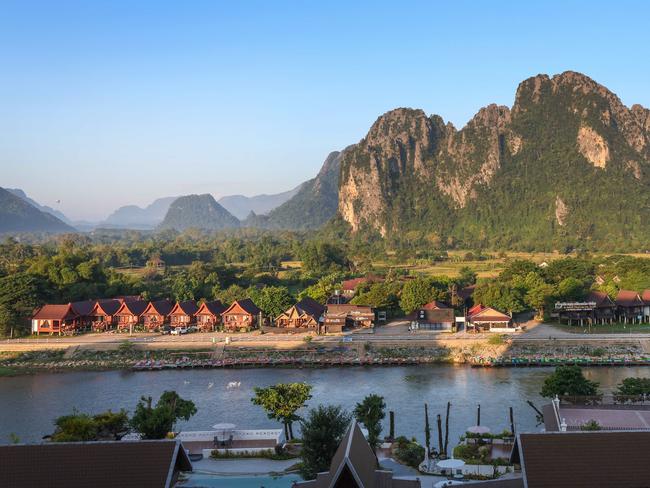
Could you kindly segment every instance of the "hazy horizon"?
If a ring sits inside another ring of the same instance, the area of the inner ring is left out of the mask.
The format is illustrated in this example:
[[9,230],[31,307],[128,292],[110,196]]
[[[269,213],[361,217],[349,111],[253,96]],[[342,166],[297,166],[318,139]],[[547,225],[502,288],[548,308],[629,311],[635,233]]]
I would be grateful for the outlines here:
[[74,220],[102,220],[121,205],[146,206],[157,198],[194,193],[210,193],[214,196],[272,194],[286,191],[315,176],[328,153],[359,141],[379,115],[393,108],[407,106],[438,114],[460,128],[482,107],[491,103],[512,106],[518,83],[539,73],[555,74],[568,70],[583,72],[616,93],[628,107],[636,102],[650,108],[650,69],[638,49],[650,45],[650,34],[646,27],[650,6],[640,2],[620,2],[615,10],[606,2],[553,2],[525,5],[513,2],[479,5],[469,1],[438,6],[427,2],[397,5],[393,2],[349,5],[343,1],[320,5],[249,3],[244,4],[216,3],[171,4],[148,1],[99,3],[8,2],[4,3],[0,24],[0,57],[4,70],[0,82],[0,145],[1,187],[21,189],[38,202],[58,209]]

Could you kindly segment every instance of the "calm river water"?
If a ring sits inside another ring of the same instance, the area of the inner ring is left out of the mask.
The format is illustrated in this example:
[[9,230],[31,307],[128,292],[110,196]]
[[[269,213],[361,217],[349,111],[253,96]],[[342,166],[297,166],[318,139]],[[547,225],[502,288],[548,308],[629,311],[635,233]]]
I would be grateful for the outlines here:
[[[141,395],[151,395],[155,399],[165,390],[176,390],[182,397],[194,400],[199,412],[189,421],[178,425],[179,429],[205,430],[217,422],[232,422],[243,428],[280,427],[265,416],[261,408],[250,403],[253,387],[270,385],[275,383],[304,381],[313,385],[313,396],[308,405],[327,404],[341,404],[349,410],[368,393],[383,394],[389,410],[394,410],[396,417],[396,434],[423,439],[423,404],[428,402],[431,423],[434,430],[436,413],[444,414],[447,400],[452,402],[450,421],[450,444],[455,445],[467,426],[476,425],[476,405],[481,403],[481,424],[488,426],[495,432],[508,427],[508,407],[514,407],[516,429],[521,432],[538,430],[534,411],[525,403],[529,398],[539,407],[546,401],[538,395],[543,379],[553,370],[544,368],[473,369],[465,366],[429,365],[397,367],[358,367],[315,369],[261,369],[195,370],[148,372],[80,372],[43,374],[0,378],[0,443],[8,442],[11,433],[17,434],[22,442],[38,441],[43,435],[53,432],[53,418],[71,412],[73,408],[88,413],[125,408],[131,412]],[[614,367],[585,369],[586,376],[601,383],[603,390],[609,390],[624,378],[630,376],[648,376],[649,369]],[[239,389],[227,389],[227,384],[232,381],[242,382]],[[436,439],[438,434],[433,430],[431,439]],[[385,431],[389,428],[386,416]]]

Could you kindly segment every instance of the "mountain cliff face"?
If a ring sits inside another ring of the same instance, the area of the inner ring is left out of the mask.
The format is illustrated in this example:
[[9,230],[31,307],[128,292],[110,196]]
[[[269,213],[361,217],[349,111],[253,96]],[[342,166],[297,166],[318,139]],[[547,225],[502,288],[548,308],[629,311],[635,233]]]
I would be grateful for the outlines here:
[[51,214],[40,210],[24,199],[7,190],[0,188],[0,233],[19,233],[23,232],[27,233],[32,232],[56,233],[75,232],[75,229]]
[[333,217],[336,213],[338,205],[338,191],[340,166],[342,158],[353,147],[351,146],[341,151],[334,151],[328,155],[316,177],[302,184],[296,194],[290,199],[278,207],[270,211],[267,216],[250,215],[243,224],[250,227],[257,227],[275,229],[311,229],[318,228]]
[[375,122],[365,138],[349,151],[342,160],[338,212],[354,231],[376,231],[384,237],[397,237],[406,232],[413,232],[436,245],[490,245],[539,249],[559,246],[619,243],[647,248],[650,228],[650,111],[638,105],[628,108],[612,92],[582,74],[567,71],[551,78],[542,74],[520,83],[513,108],[491,105],[481,109],[460,131],[437,115],[426,116],[423,111],[403,108],[386,113]]
[[207,230],[219,230],[229,228],[234,228],[239,226],[239,220],[231,214],[217,202],[211,194],[204,194],[202,195],[189,195],[180,197],[174,200],[170,206],[164,219],[158,227],[159,230],[168,229],[173,229],[181,231],[191,228],[197,228]]

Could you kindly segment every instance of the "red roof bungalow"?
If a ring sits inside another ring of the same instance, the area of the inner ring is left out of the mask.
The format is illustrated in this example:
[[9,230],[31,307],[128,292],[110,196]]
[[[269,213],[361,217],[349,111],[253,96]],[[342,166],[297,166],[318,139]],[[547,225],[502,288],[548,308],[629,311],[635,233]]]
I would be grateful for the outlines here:
[[346,280],[341,283],[342,293],[345,296],[349,298],[354,296],[357,287],[362,284],[371,283],[379,283],[384,280],[380,276],[372,275],[368,275],[365,277],[360,277]]
[[643,310],[645,305],[643,300],[637,292],[629,290],[620,290],[615,300],[617,308],[617,313],[619,321],[626,323],[630,322],[635,323],[642,321]]
[[94,331],[104,331],[110,329],[114,324],[114,316],[119,309],[122,303],[121,300],[111,299],[109,300],[98,300],[92,309],[89,314],[89,319]]
[[452,331],[455,324],[455,317],[453,308],[450,307],[444,303],[435,300],[422,306],[416,312],[417,328],[423,330],[441,330]]
[[341,333],[345,328],[372,327],[375,321],[375,312],[373,307],[349,304],[341,304],[339,305],[327,305],[327,309],[324,318],[324,322],[322,327],[320,333]]
[[195,315],[198,310],[198,306],[194,300],[189,300],[176,303],[169,314],[170,324],[173,327],[186,327],[195,321]]
[[134,327],[141,323],[141,317],[147,307],[148,303],[141,300],[136,301],[124,301],[114,316],[115,320],[117,323],[118,330],[128,330],[132,332]]
[[309,297],[305,297],[287,310],[275,319],[275,328],[312,330],[317,331],[323,315],[325,313],[326,307]]
[[201,304],[195,314],[197,325],[200,331],[205,332],[210,332],[215,330],[215,327],[221,323],[221,315],[227,308],[220,300],[213,300],[215,301],[204,302]]
[[60,305],[45,305],[35,310],[32,316],[32,332],[38,335],[42,332],[52,334],[67,334],[74,333],[79,324],[79,315],[75,312],[70,304],[64,304]]
[[173,305],[169,300],[162,300],[156,301],[149,302],[146,308],[142,314],[142,320],[145,327],[150,331],[158,329],[164,325],[170,312],[171,312]]
[[79,322],[78,326],[82,329],[90,329],[92,325],[91,321],[90,314],[96,303],[96,300],[87,300],[83,301],[73,302],[70,304],[74,312],[79,315]]
[[243,330],[249,330],[255,328],[258,324],[258,316],[260,315],[261,311],[250,298],[247,299],[235,301],[222,314],[222,323],[225,329],[232,331]]
[[476,332],[484,331],[493,332],[507,332],[515,330],[510,316],[491,307],[487,307],[481,304],[477,304],[468,311],[466,318],[466,326],[468,331],[472,330]]

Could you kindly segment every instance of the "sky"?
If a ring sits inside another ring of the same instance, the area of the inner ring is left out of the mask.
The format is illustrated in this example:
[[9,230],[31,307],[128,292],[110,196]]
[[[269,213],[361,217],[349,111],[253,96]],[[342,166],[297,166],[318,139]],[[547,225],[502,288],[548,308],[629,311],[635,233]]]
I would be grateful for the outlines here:
[[628,105],[639,103],[650,108],[649,28],[650,2],[543,1],[310,2],[184,1],[57,1],[3,0],[0,4],[0,187],[21,188],[40,203],[57,208],[73,219],[101,220],[120,205],[146,205],[158,197],[197,193],[252,195],[285,191],[314,176],[329,152],[359,141],[380,114],[397,107],[422,108],[462,127],[480,108],[490,103],[512,105],[518,83],[539,73],[555,74],[567,70],[581,71],[615,92]]

